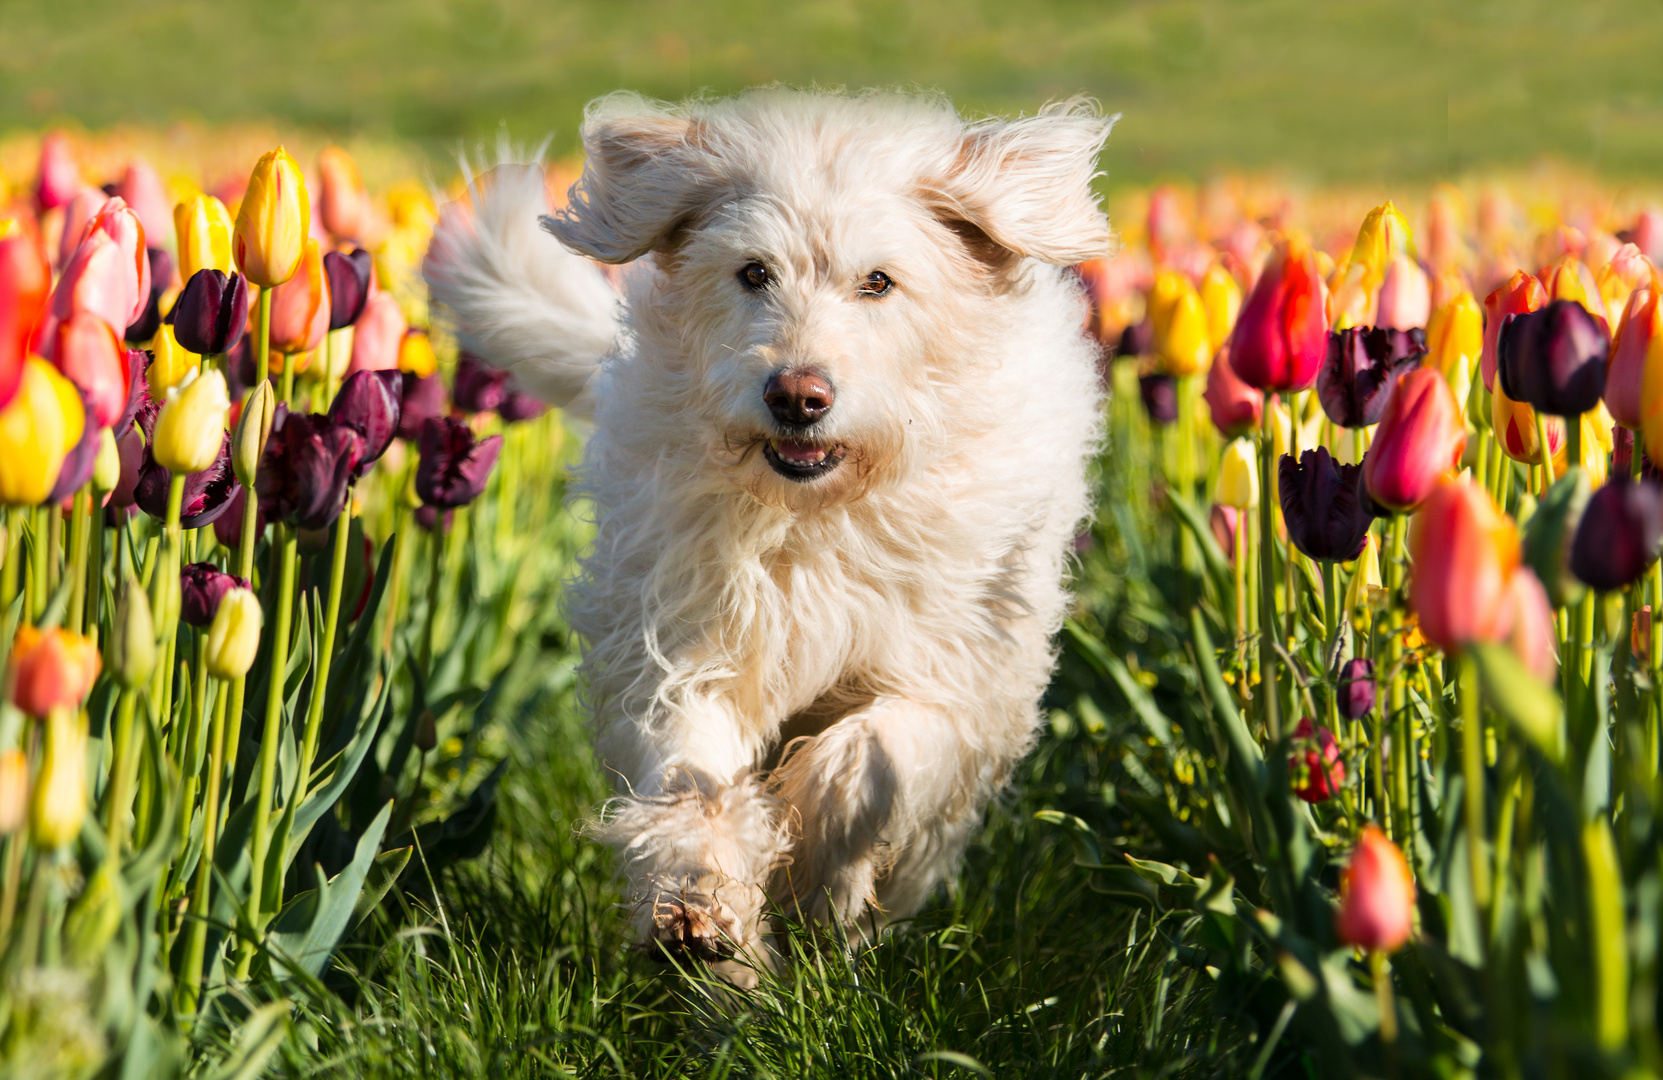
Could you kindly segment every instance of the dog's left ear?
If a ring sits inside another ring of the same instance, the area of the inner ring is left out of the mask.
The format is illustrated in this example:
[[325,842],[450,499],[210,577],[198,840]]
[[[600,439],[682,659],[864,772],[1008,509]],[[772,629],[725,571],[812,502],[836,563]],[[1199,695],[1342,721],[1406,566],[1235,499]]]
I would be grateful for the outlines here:
[[967,127],[956,157],[943,176],[925,186],[924,200],[975,248],[997,248],[978,252],[985,258],[1008,262],[1010,255],[1060,265],[1072,265],[1113,253],[1114,237],[1090,184],[1098,173],[1097,158],[1118,114],[1104,119],[1093,102],[1075,99],[1047,106],[1035,116],[1007,121],[986,121]]

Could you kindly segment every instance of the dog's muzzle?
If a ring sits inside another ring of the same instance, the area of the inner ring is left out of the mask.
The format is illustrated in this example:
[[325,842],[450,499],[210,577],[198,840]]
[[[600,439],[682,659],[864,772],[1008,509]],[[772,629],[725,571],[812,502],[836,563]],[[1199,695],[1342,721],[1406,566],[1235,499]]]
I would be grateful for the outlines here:
[[823,374],[809,369],[786,369],[773,373],[764,387],[763,400],[775,420],[787,434],[769,438],[764,445],[763,456],[775,473],[795,481],[806,482],[828,474],[842,462],[846,454],[844,446],[823,444],[812,437],[812,428],[831,411],[836,396],[832,384]]

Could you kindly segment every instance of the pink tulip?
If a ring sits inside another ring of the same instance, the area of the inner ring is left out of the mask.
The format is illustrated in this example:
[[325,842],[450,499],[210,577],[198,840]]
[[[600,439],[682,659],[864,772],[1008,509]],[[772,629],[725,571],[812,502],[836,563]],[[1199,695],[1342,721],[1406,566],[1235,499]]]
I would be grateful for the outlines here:
[[62,132],[55,131],[47,135],[42,142],[38,176],[35,195],[37,205],[42,210],[50,210],[65,205],[82,186],[79,169],[74,157],[69,137]]
[[1231,356],[1236,375],[1247,384],[1267,392],[1305,389],[1313,382],[1327,353],[1327,331],[1325,286],[1319,273],[1313,249],[1301,239],[1286,240],[1266,265],[1237,320],[1231,340]]
[[88,421],[100,427],[110,427],[124,412],[130,389],[127,350],[108,323],[91,311],[79,310],[57,325],[52,350],[52,362],[85,396],[88,409]]
[[1466,430],[1450,387],[1435,368],[1413,369],[1401,376],[1388,401],[1371,446],[1363,461],[1363,475],[1368,491],[1377,502],[1395,510],[1409,510],[1424,501],[1443,476],[1458,467],[1466,442]]
[[397,302],[390,293],[379,291],[369,298],[356,325],[351,360],[347,370],[349,375],[359,371],[388,370],[397,368],[400,349],[407,327],[407,322]]
[[77,311],[90,311],[102,318],[119,335],[130,323],[136,285],[131,267],[117,242],[102,230],[90,234],[77,248],[63,271],[51,296],[48,325],[42,339],[44,348],[50,348],[56,324],[66,320]]
[[121,180],[117,185],[115,194],[123,199],[134,211],[142,224],[151,247],[166,247],[173,230],[172,212],[175,200],[171,198],[164,182],[153,166],[143,158],[134,158],[129,164]]
[[86,237],[91,222],[109,198],[102,190],[92,187],[83,187],[64,206],[62,229],[59,238],[58,253],[55,265],[62,268],[67,265],[75,250]]
[[1408,255],[1398,255],[1387,267],[1377,297],[1375,325],[1382,328],[1401,330],[1425,328],[1431,311],[1430,282],[1424,270]]
[[142,316],[149,299],[151,284],[150,264],[144,227],[137,214],[119,197],[112,197],[104,205],[88,226],[89,234],[94,231],[104,232],[116,242],[130,268],[134,302],[125,322],[112,324],[119,335]]
[[1663,209],[1653,206],[1642,211],[1631,228],[1625,231],[1624,238],[1638,247],[1640,251],[1656,262],[1663,259]]
[[1227,342],[1215,358],[1208,372],[1206,386],[1203,396],[1209,408],[1214,425],[1228,438],[1240,436],[1258,427],[1261,421],[1264,405],[1264,394],[1241,380],[1232,367],[1230,347]]
[[1350,862],[1341,877],[1340,904],[1336,917],[1336,933],[1343,943],[1371,951],[1394,952],[1408,940],[1413,928],[1415,887],[1410,867],[1399,849],[1374,825],[1365,825],[1361,832]]

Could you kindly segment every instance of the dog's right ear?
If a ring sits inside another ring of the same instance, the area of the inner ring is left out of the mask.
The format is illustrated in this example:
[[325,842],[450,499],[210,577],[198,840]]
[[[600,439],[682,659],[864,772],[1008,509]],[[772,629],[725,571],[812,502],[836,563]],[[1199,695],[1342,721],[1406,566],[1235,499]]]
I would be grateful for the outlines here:
[[568,248],[603,263],[620,264],[636,259],[660,246],[709,199],[718,181],[698,143],[702,125],[697,119],[655,108],[634,95],[614,95],[592,105],[581,133],[587,158],[581,178],[573,187],[567,207],[541,219],[542,226]]

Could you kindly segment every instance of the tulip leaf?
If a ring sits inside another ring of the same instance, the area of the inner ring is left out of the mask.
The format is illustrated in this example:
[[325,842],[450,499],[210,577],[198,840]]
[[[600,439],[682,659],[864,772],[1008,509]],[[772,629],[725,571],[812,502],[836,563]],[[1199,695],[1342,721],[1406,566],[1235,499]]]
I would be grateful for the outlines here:
[[1529,520],[1523,542],[1523,557],[1547,591],[1550,605],[1559,607],[1574,601],[1584,588],[1569,572],[1568,563],[1571,540],[1591,495],[1591,486],[1586,470],[1574,466],[1550,488]]
[[1503,645],[1481,644],[1470,647],[1478,668],[1485,700],[1549,759],[1556,763],[1562,761],[1564,753],[1564,710],[1557,692],[1537,678],[1509,648]]
[[366,708],[353,739],[339,759],[328,780],[305,796],[296,810],[288,842],[289,848],[284,860],[285,868],[308,836],[313,825],[335,805],[357,774],[360,766],[374,744],[381,725],[382,714],[390,708],[391,690],[393,679],[383,678],[381,693],[372,706]]
[[363,922],[381,903],[408,865],[414,851],[413,847],[407,846],[383,852],[376,856],[355,904],[351,922],[354,927]]
[[1233,574],[1230,562],[1219,547],[1210,525],[1197,506],[1180,494],[1169,489],[1167,496],[1176,513],[1181,524],[1194,538],[1219,596],[1224,597],[1233,595]]
[[296,896],[273,920],[266,943],[277,959],[276,969],[280,977],[303,974],[316,978],[321,972],[329,956],[349,925],[391,815],[393,803],[389,800],[358,840],[352,861],[332,879],[325,879],[321,869],[317,869],[317,889]]
[[1238,774],[1245,792],[1251,800],[1263,799],[1264,779],[1262,773],[1263,754],[1247,729],[1218,670],[1212,641],[1199,607],[1190,611],[1190,627],[1199,670],[1216,718],[1223,730],[1230,750],[1229,770]]
[[1086,632],[1077,621],[1070,619],[1064,625],[1070,637],[1091,664],[1101,673],[1108,676],[1122,692],[1134,712],[1161,745],[1170,747],[1172,740],[1171,722],[1157,707],[1145,688],[1134,679],[1121,659],[1110,654],[1100,640]]

